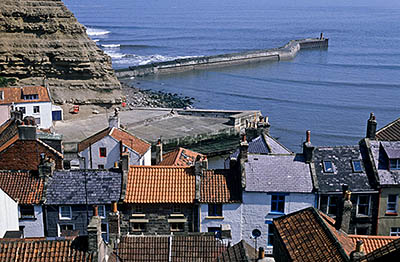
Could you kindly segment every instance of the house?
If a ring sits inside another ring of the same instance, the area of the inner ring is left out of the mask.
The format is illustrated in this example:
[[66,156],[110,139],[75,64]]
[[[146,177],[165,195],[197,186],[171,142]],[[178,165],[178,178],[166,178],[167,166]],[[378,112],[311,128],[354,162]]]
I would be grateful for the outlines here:
[[37,138],[37,129],[30,117],[26,117],[23,121],[16,114],[0,126],[0,160],[0,170],[37,170],[40,163],[41,155],[43,155],[54,160],[57,169],[63,169],[63,155],[52,147],[48,145],[41,140]]
[[7,231],[19,231],[18,214],[18,206],[17,201],[16,201],[10,197],[7,193],[2,190],[0,185],[0,210],[7,210],[7,212],[1,212],[0,215],[0,238],[4,236],[5,235]]
[[[197,156],[200,156],[201,161],[202,160],[206,160],[207,158],[206,156],[196,152],[180,147],[179,147],[174,150],[164,154],[162,152],[162,146],[161,141],[158,141],[158,143],[156,146],[156,165],[165,166],[193,166],[195,163]],[[162,158],[159,157],[162,155]]]
[[201,170],[201,174],[200,211],[200,232],[216,232],[218,237],[224,239],[228,239],[234,243],[238,243],[241,239],[241,224],[242,212],[240,178],[235,172],[231,172],[231,170]]
[[351,198],[355,206],[352,213],[349,231],[347,233],[363,235],[370,235],[376,234],[377,226],[376,224],[378,212],[379,192],[370,183],[365,168],[364,164],[367,153],[365,149],[358,146],[337,146],[333,147],[316,147],[313,153],[313,163],[317,181],[318,203],[318,208],[325,213],[335,218],[336,217],[342,193],[342,185],[347,185],[352,192]]
[[[0,188],[9,196],[18,203],[18,218],[16,221],[19,225],[19,230],[23,232],[23,237],[42,237],[45,235],[44,218],[42,205],[44,201],[44,180],[36,173],[21,171],[0,171]],[[5,213],[12,212],[12,208],[11,210]]]
[[130,165],[151,165],[151,145],[143,140],[131,134],[120,127],[120,121],[117,109],[114,116],[109,117],[109,127],[89,137],[78,144],[78,149],[79,165],[81,169],[106,169],[113,168],[120,159],[122,153],[129,152]]
[[69,231],[74,231],[80,235],[87,235],[86,229],[88,225],[89,219],[92,215],[93,206],[96,205],[98,209],[98,214],[101,219],[101,232],[105,241],[108,241],[108,233],[109,229],[108,222],[108,213],[110,212],[112,203],[119,201],[121,192],[121,173],[112,170],[108,171],[104,170],[66,170],[62,171],[55,171],[48,179],[46,193],[46,204],[45,202],[47,235],[51,237],[58,237],[72,232]]
[[[44,128],[46,129],[52,127],[52,105],[49,93],[46,87],[40,86],[27,86],[25,87],[14,87],[0,88],[0,112],[2,112],[0,119],[0,124],[4,123],[10,116],[10,110],[15,109],[23,113],[23,117],[28,116],[32,116],[39,128]],[[3,113],[8,112],[5,114]]]
[[231,159],[231,167],[241,171],[242,200],[242,226],[241,232],[242,239],[250,243],[254,243],[254,239],[252,233],[254,229],[258,229],[261,233],[257,240],[259,246],[266,246],[266,253],[272,253],[272,245],[271,240],[273,236],[272,225],[273,219],[283,215],[288,214],[307,207],[314,206],[315,202],[315,194],[313,191],[313,181],[311,173],[311,154],[313,147],[310,141],[308,132],[308,139],[303,145],[303,154],[285,153],[287,154],[249,154],[248,149],[249,145],[245,140],[241,143],[239,156],[235,164],[235,159]]

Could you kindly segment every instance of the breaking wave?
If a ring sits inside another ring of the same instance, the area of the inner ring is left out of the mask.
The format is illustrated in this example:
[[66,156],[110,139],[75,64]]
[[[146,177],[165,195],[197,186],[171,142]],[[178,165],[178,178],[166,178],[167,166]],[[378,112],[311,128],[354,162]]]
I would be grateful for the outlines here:
[[100,45],[104,48],[118,48],[122,45],[118,44],[102,44]]
[[[158,55],[160,54],[150,55],[135,55],[131,54],[127,55],[123,55],[122,57],[114,57],[109,54],[112,58],[117,58],[112,60],[114,64],[123,65],[127,65],[131,66],[138,65],[143,65],[152,63],[157,62],[171,61],[171,60],[187,58],[194,57],[192,56],[177,56],[177,57]],[[106,50],[104,51],[108,54]]]
[[90,36],[99,36],[106,35],[110,33],[110,31],[108,31],[101,29],[91,28],[87,27],[86,30],[87,34]]

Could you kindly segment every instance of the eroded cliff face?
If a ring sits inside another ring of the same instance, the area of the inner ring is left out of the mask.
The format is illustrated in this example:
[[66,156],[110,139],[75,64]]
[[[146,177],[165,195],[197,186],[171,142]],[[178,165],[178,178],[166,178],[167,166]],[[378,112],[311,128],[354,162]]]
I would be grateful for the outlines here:
[[105,54],[86,34],[86,30],[60,0],[0,0],[0,76],[11,77],[19,79],[18,85],[41,85],[45,82],[50,89],[54,101],[59,103],[63,102],[76,103],[117,103],[121,97],[121,86],[115,75],[111,65],[111,58]]

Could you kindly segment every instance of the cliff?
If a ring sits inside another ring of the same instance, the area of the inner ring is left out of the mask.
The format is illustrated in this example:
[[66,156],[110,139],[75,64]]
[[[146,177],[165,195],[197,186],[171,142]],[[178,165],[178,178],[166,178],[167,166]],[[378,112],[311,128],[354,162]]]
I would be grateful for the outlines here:
[[114,73],[111,63],[111,58],[105,54],[86,34],[86,30],[60,0],[0,0],[0,76],[19,79],[17,85],[41,85],[45,84],[49,87],[54,101],[60,103],[117,103],[122,95],[121,86]]

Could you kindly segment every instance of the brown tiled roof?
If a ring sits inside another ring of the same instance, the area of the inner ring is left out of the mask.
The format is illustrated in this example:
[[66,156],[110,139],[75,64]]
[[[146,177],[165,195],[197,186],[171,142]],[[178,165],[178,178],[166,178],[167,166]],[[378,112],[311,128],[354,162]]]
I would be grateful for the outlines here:
[[364,262],[373,262],[371,261],[379,262],[398,261],[398,260],[400,256],[400,239],[397,239],[369,253],[357,260],[355,261]]
[[313,208],[308,208],[273,220],[277,231],[277,235],[288,253],[292,261],[344,261],[348,261],[349,258],[323,221],[317,210]]
[[147,152],[151,145],[143,140],[131,134],[124,130],[117,128],[106,128],[82,141],[78,145],[78,151],[80,152],[87,148],[91,145],[102,139],[106,136],[109,135],[115,139],[122,142],[125,146],[130,148],[139,154],[143,155]]
[[[46,88],[42,86],[28,86],[26,87],[21,88],[17,87],[14,87],[0,88],[0,92],[1,91],[5,92],[3,94],[4,99],[0,100],[0,104],[5,104],[18,103],[39,102],[50,102],[50,98],[48,92]],[[24,100],[23,98],[23,94],[26,95],[38,94],[38,99],[34,100]]]
[[376,132],[376,138],[377,140],[386,141],[400,141],[400,118],[399,118],[385,126]]
[[14,119],[10,119],[8,120],[0,126],[0,152],[6,148],[10,144],[10,140],[14,139],[15,140],[16,135],[18,140],[18,127],[16,122]]
[[223,203],[240,202],[240,187],[241,183],[239,177],[229,170],[205,170],[201,179],[201,202],[206,203]]
[[257,257],[257,253],[254,247],[250,246],[248,243],[243,240],[240,241],[240,242],[232,246],[227,248],[227,250],[223,252],[217,261],[220,262],[251,262],[256,261]]
[[364,244],[364,249],[366,254],[373,252],[373,251],[386,245],[395,240],[400,238],[400,237],[396,236],[382,236],[362,235],[349,235],[350,239],[352,240],[355,245],[358,240],[362,240]]
[[176,149],[163,155],[163,161],[162,161],[157,165],[166,166],[193,166],[197,156],[200,156],[202,160],[206,160],[206,156],[196,152],[180,147]]
[[192,167],[155,166],[131,166],[129,170],[126,193],[124,202],[129,203],[193,203],[195,196],[195,183],[194,168]]
[[68,262],[86,262],[93,261],[92,256],[83,251],[73,248],[73,244],[74,240],[70,239],[60,240],[47,240],[43,238],[38,238],[34,239],[0,239],[0,261],[5,262],[40,262],[44,261],[49,262],[63,261]]
[[198,261],[210,262],[216,260],[226,248],[223,244],[212,235],[196,234],[187,234],[183,235],[157,236],[123,236],[118,246],[118,257],[122,259],[122,261],[143,261],[166,262],[171,261],[175,262]]
[[38,178],[36,175],[33,175],[28,172],[17,172],[0,171],[0,188],[20,204],[25,205],[39,204],[41,202],[43,195],[43,180]]

